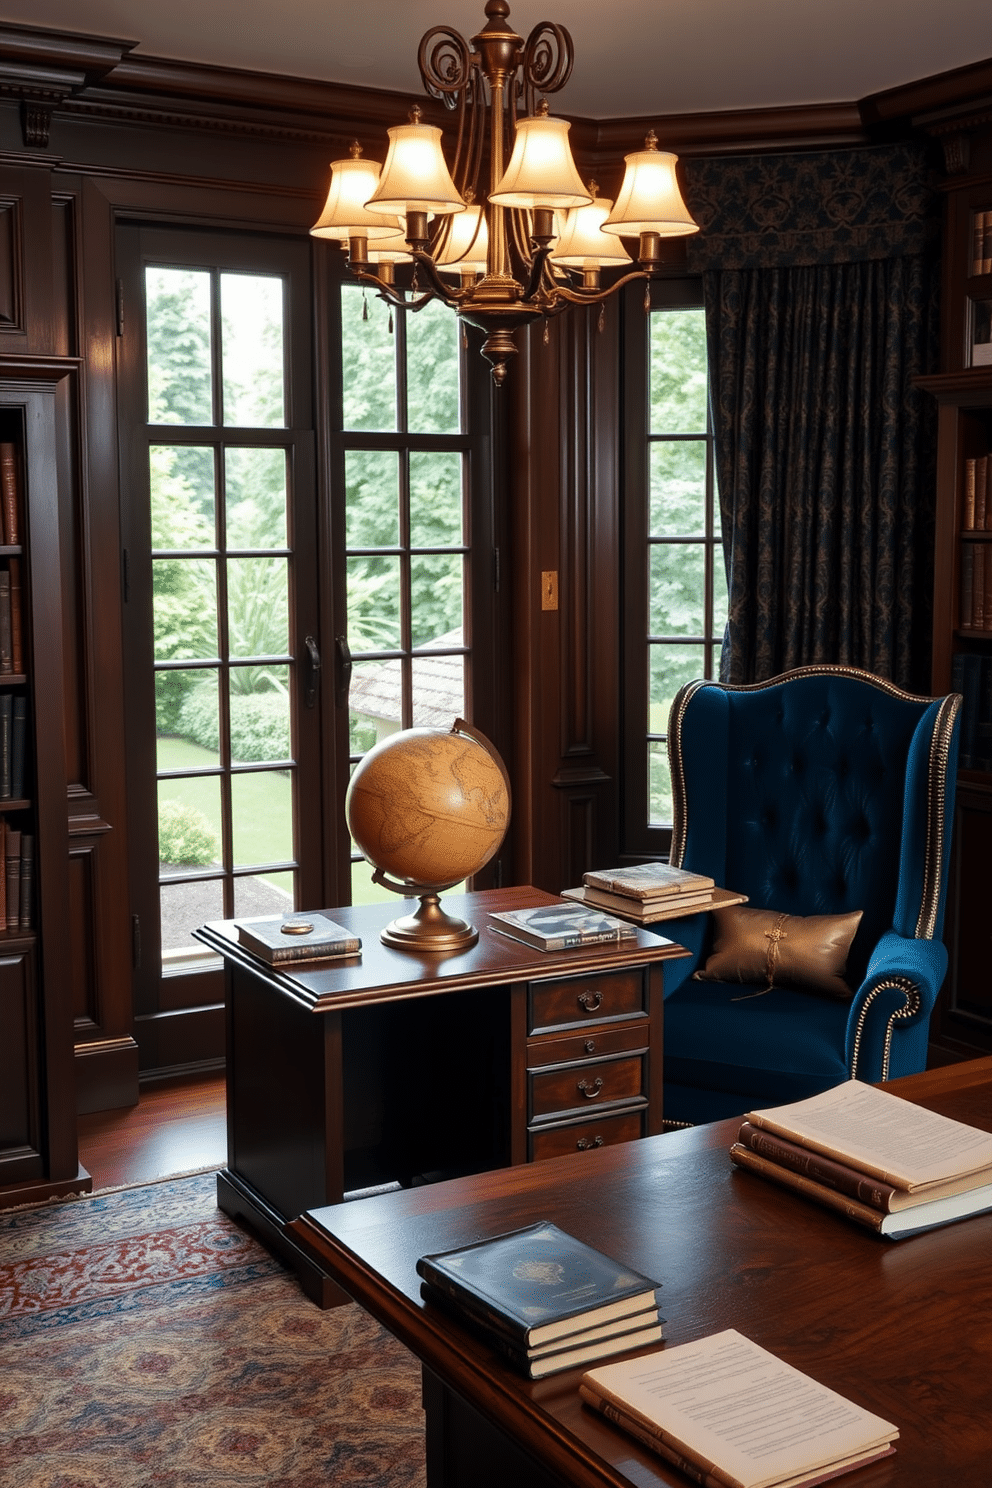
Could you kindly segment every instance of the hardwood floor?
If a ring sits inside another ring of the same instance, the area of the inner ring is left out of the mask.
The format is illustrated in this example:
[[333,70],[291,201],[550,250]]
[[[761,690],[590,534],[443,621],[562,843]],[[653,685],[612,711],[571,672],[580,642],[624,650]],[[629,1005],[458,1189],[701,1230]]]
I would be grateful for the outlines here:
[[120,1110],[87,1114],[78,1118],[79,1161],[91,1175],[94,1189],[129,1185],[224,1164],[226,1157],[226,1106],[224,1073],[216,1072],[209,1075],[185,1078],[144,1086],[137,1106]]

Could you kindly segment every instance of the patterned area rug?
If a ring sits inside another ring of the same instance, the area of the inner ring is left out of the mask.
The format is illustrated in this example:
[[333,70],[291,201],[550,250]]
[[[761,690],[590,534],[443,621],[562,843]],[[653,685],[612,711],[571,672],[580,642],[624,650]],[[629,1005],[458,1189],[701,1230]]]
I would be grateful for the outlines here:
[[215,1207],[215,1174],[204,1174],[0,1216],[0,1485],[4,1488],[268,1488],[423,1488],[425,1480],[419,1369],[411,1355],[356,1305],[320,1312],[278,1263]]

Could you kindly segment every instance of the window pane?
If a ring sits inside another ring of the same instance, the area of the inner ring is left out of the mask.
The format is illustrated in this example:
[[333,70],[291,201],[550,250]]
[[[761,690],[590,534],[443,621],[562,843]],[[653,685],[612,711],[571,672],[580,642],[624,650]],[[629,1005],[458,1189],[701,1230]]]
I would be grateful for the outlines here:
[[654,742],[648,744],[649,803],[648,810],[650,826],[670,825],[673,817],[673,807],[670,772],[666,744]]
[[212,659],[218,655],[216,577],[215,560],[155,559],[153,565],[154,656],[156,661]]
[[344,285],[341,292],[343,392],[343,421],[345,429],[389,431],[396,429],[396,391],[395,338],[389,327],[389,307],[376,296],[366,294],[360,286]]
[[160,886],[160,904],[163,964],[164,969],[190,963],[215,959],[207,949],[192,938],[192,931],[208,921],[224,919],[222,881],[217,879],[204,881],[165,883]]
[[392,901],[396,906],[396,915],[408,913],[411,907],[394,893],[378,884],[372,882],[373,867],[363,858],[352,863],[351,885],[352,893],[352,903],[356,905]]
[[462,456],[454,452],[415,452],[410,454],[410,540],[413,547],[456,546],[463,542],[462,519],[463,502],[462,487]]
[[224,424],[251,427],[285,427],[283,300],[283,281],[280,277],[223,273],[220,277],[224,414]]
[[151,511],[151,539],[153,551],[214,550],[216,546],[214,471],[214,457],[212,448],[200,446],[176,446],[154,445],[149,448],[149,468]]
[[[355,684],[365,680],[358,675],[363,672],[367,673],[372,669],[368,667],[353,670],[349,700],[352,705],[349,712],[349,752],[353,755],[361,755],[376,744],[380,737],[393,730],[372,711],[375,706],[376,700],[371,687],[367,695],[364,688]],[[396,718],[389,721],[399,727],[398,713]]]
[[231,778],[233,835],[233,861],[236,866],[293,861],[293,854],[291,773],[287,771],[258,771],[235,774]]
[[705,533],[706,515],[706,442],[693,440],[653,443],[650,447],[650,485],[649,530],[654,536],[682,536]]
[[464,676],[465,672],[465,655],[435,656],[419,654],[412,661],[413,727],[435,727],[450,730],[455,720],[465,716]]
[[408,427],[411,431],[455,433],[460,429],[459,398],[459,348],[461,329],[457,317],[452,310],[435,300],[415,314],[408,314],[406,322]]
[[353,450],[346,453],[346,543],[349,548],[396,547],[400,541],[399,508],[399,455],[394,451]]
[[400,561],[398,557],[365,556],[348,558],[347,563],[348,641],[352,652],[392,649],[400,645]]
[[649,632],[655,636],[676,635],[703,635],[705,608],[705,546],[684,544],[653,544],[650,550]]
[[357,754],[363,752],[388,734],[394,732],[402,726],[402,661],[397,658],[392,660],[359,664],[354,667],[349,691],[351,752]]
[[228,549],[284,548],[287,544],[287,453],[282,449],[228,447],[225,451],[226,541]]
[[247,875],[234,877],[234,917],[248,918],[292,913],[294,908],[294,873],[284,872],[261,876]]
[[654,644],[648,647],[649,690],[648,731],[653,734],[666,734],[671,706],[675,695],[681,686],[704,675],[705,649],[702,645],[688,646]]
[[460,644],[463,609],[463,578],[464,558],[460,555],[416,555],[411,560],[411,614],[412,644],[417,648],[442,637]]
[[704,310],[654,312],[649,318],[650,354],[650,433],[707,433],[707,370]]
[[237,764],[283,761],[292,759],[289,682],[290,672],[287,666],[264,665],[260,666],[232,666],[230,672],[230,700],[231,760]]
[[158,784],[158,814],[160,871],[181,869],[186,870],[220,865],[222,858],[222,840],[219,775],[212,775],[160,780]]
[[220,763],[219,744],[219,682],[216,670],[161,670],[155,675],[157,742],[157,769],[161,771],[190,768],[214,767]]
[[187,425],[210,425],[213,421],[211,362],[210,276],[208,272],[148,266],[145,271],[147,342],[148,421],[152,423]]
[[288,605],[288,560],[284,558],[242,558],[227,560],[229,651],[231,658],[287,654],[289,646]]

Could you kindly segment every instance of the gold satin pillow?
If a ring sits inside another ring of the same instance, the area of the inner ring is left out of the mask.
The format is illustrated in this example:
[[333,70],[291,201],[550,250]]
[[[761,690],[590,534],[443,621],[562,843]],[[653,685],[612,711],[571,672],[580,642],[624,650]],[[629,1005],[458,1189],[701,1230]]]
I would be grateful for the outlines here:
[[714,910],[715,934],[713,947],[704,967],[693,975],[696,979],[744,983],[764,983],[764,990],[783,985],[829,993],[835,997],[850,998],[852,990],[844,979],[848,953],[863,913],[858,911],[836,916],[793,916],[775,911],[738,906]]

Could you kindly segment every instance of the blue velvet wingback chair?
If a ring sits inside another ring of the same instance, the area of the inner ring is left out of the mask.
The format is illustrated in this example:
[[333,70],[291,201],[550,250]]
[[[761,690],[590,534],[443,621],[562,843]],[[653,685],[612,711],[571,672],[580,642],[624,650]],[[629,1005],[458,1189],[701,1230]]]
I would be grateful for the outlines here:
[[691,950],[693,959],[666,965],[664,1082],[666,1119],[696,1123],[805,1097],[854,1076],[872,1082],[925,1068],[929,1017],[947,965],[942,929],[957,750],[959,696],[921,699],[865,672],[841,666],[807,666],[759,684],[738,687],[700,681],[685,685],[674,699],[668,730],[674,801],[673,864],[713,876],[718,885],[749,895],[749,906],[804,916],[863,911],[848,957],[846,979],[854,994],[846,1000],[777,986],[755,997],[739,984],[692,979],[706,958],[713,935],[713,916],[702,913],[656,927]]

